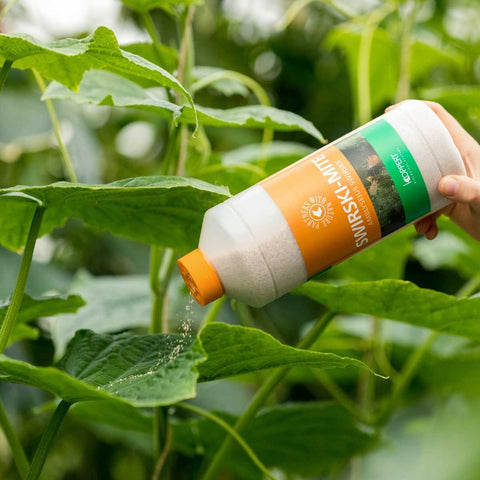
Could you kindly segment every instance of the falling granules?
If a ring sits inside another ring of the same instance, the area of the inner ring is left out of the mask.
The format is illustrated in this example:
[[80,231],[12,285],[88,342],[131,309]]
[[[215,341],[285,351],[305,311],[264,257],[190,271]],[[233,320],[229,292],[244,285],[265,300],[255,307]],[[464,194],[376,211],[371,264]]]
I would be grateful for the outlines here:
[[181,327],[180,337],[180,341],[172,351],[169,356],[169,361],[175,360],[178,356],[180,352],[184,347],[187,342],[191,343],[192,328],[192,324],[194,319],[194,307],[195,301],[194,297],[190,293],[188,301],[185,307],[185,314],[182,320]]
[[[115,394],[119,394],[118,388],[127,382],[131,382],[146,377],[154,375],[160,368],[168,368],[168,365],[176,360],[181,353],[192,344],[192,338],[193,332],[192,325],[195,318],[195,309],[194,311],[195,300],[193,296],[189,294],[189,298],[185,308],[185,313],[180,326],[180,332],[175,339],[169,339],[167,345],[171,344],[173,347],[168,356],[164,356],[159,352],[158,360],[145,372],[133,374],[127,376],[114,379],[103,387],[98,386],[96,390],[106,390]],[[111,390],[114,385],[118,389]]]

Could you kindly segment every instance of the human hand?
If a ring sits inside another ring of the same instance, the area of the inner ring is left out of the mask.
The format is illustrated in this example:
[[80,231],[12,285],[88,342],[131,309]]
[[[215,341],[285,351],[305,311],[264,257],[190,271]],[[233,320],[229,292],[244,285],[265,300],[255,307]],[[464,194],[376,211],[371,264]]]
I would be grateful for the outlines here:
[[[454,203],[449,205],[440,211],[426,217],[414,224],[418,234],[425,235],[430,241],[438,235],[437,219],[442,213],[448,216],[463,229],[474,238],[480,241],[480,145],[443,106],[434,102],[424,101],[435,112],[445,125],[461,155],[466,168],[467,176],[455,175],[446,176],[441,179],[438,186],[439,193]],[[386,111],[396,108],[399,104],[389,107]]]

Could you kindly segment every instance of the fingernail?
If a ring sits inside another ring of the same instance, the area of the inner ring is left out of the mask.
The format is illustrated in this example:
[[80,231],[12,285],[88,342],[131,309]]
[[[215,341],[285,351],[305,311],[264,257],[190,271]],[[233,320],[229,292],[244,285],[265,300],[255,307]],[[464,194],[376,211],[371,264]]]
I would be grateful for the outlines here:
[[442,182],[441,189],[443,194],[451,197],[455,196],[458,190],[458,182],[456,179],[452,178],[447,178]]

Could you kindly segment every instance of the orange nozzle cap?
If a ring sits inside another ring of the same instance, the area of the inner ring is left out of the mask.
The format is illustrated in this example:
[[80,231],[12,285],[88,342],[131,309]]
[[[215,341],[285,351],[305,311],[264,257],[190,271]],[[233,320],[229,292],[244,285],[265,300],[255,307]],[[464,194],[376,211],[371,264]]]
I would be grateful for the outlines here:
[[197,302],[203,306],[219,298],[223,295],[223,289],[218,276],[214,268],[207,260],[200,249],[196,249],[179,259],[177,262],[180,272],[187,286]]

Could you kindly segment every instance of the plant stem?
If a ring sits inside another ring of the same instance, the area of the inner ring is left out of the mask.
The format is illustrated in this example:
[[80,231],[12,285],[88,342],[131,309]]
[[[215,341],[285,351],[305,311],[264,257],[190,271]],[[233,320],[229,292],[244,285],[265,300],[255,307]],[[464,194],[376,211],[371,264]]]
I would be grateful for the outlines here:
[[216,319],[218,315],[226,300],[225,296],[222,297],[216,300],[210,305],[208,310],[203,320],[202,324],[202,328],[209,324],[213,323]]
[[[52,100],[48,99],[44,99],[45,103],[47,107],[52,124],[54,132],[60,151],[62,155],[64,166],[69,178],[70,182],[77,183],[78,181],[70,156],[65,146],[61,137],[60,125],[53,104]],[[35,78],[39,87],[42,92],[45,92],[46,88],[44,81],[42,77],[36,70],[32,70]]]
[[12,66],[13,62],[9,60],[5,60],[2,67],[0,71],[0,92],[1,92],[4,86],[7,77],[10,70]]
[[0,424],[10,447],[15,464],[22,480],[26,479],[30,465],[16,433],[9,420],[3,405],[0,400]]
[[158,458],[158,460],[155,466],[154,473],[151,480],[159,480],[161,475],[170,449],[171,441],[171,427],[167,422],[165,430],[166,431],[165,440],[162,450]]
[[358,117],[357,120],[360,125],[366,123],[372,119],[370,83],[370,66],[371,50],[373,38],[376,27],[373,25],[367,24],[361,38],[359,49],[357,78],[358,80],[357,93],[357,113]]
[[9,338],[14,328],[23,299],[24,292],[32,260],[36,240],[39,232],[45,209],[43,205],[37,205],[31,224],[24,251],[21,264],[16,283],[5,317],[0,329],[0,353],[3,353],[8,344]]
[[163,314],[163,309],[167,287],[173,271],[175,257],[173,249],[167,249],[163,250],[157,246],[151,246],[150,271],[150,284],[152,292],[152,300],[151,333],[168,333],[168,324],[164,321]]
[[205,417],[216,423],[231,435],[253,462],[259,469],[263,473],[269,478],[275,480],[275,477],[271,474],[267,468],[260,460],[245,440],[226,422],[218,416],[199,407],[189,404],[183,403],[176,406]]
[[153,21],[150,10],[146,12],[141,14],[141,18],[144,25],[151,39],[154,46],[158,54],[159,50],[159,46],[161,42],[158,32],[155,27]]
[[365,421],[364,416],[358,409],[356,404],[344,391],[336,382],[332,380],[330,376],[324,371],[315,369],[311,369],[314,375],[317,379],[323,386],[325,389],[332,397],[335,400],[354,416],[362,421]]
[[0,24],[4,20],[8,12],[18,1],[19,0],[10,0],[5,6],[1,12],[0,15]]
[[49,451],[52,445],[61,424],[71,404],[63,400],[62,400],[57,407],[45,431],[35,452],[31,466],[26,480],[36,480],[39,478]]
[[401,39],[400,68],[397,89],[395,99],[395,104],[410,97],[411,64],[411,31],[416,12],[416,0],[411,0],[405,4],[408,11],[406,17],[403,23],[403,29]]
[[[256,415],[262,406],[263,406],[270,395],[284,378],[289,370],[289,366],[277,368],[256,393],[245,411],[235,424],[234,429],[237,432],[241,432],[250,422]],[[324,331],[336,314],[335,312],[327,311],[318,321],[316,324],[298,344],[296,348],[308,349],[314,344],[317,339]],[[214,457],[202,479],[203,480],[215,480],[221,467],[228,453],[231,443],[231,438],[227,437],[217,451]]]

